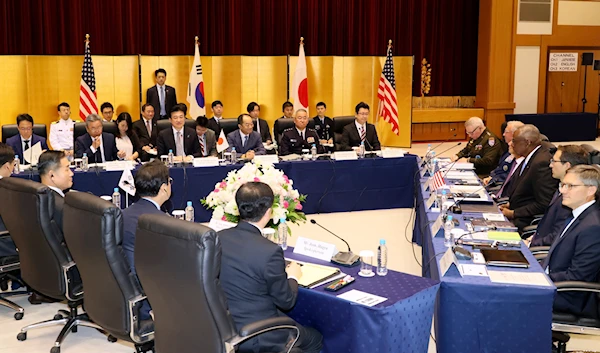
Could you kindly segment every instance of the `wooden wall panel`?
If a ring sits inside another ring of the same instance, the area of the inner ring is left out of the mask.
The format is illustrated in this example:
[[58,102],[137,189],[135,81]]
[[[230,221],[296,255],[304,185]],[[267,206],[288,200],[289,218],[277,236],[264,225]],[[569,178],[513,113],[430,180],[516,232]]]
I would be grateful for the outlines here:
[[0,116],[0,125],[9,124],[14,124],[16,121],[16,116],[21,113],[27,112],[27,108],[28,98],[26,81],[27,83],[27,63],[22,56],[4,56],[2,59],[2,65],[0,65],[0,77],[3,77],[0,81],[0,92],[2,92],[3,101],[5,102],[5,107],[3,112]]

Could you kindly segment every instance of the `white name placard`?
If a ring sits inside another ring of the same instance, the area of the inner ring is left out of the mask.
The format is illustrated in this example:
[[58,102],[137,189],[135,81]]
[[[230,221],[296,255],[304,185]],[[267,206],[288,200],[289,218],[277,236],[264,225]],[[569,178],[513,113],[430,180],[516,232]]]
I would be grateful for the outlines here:
[[279,163],[279,160],[277,155],[256,155],[254,159],[255,162],[258,162],[262,164],[262,165],[266,165],[271,164],[271,165]]
[[431,235],[434,239],[440,229],[442,228],[443,224],[443,218],[441,214],[440,214],[432,226],[432,233]]
[[194,158],[193,162],[193,166],[196,167],[208,167],[219,166],[219,162],[218,157],[204,157],[202,158]]
[[427,201],[426,200],[426,205],[427,209],[430,209],[435,201],[436,199],[437,194],[436,192],[432,192]]
[[430,177],[425,181],[424,186],[424,187],[426,191],[429,187],[432,180],[432,177]]
[[387,148],[381,151],[381,153],[383,158],[400,158],[404,157],[404,151],[400,149],[389,149]]
[[463,276],[462,269],[451,247],[449,247],[440,260],[440,267],[441,275],[444,276],[450,268],[452,264],[455,264],[458,270],[461,277]]
[[315,258],[321,260],[329,262],[331,259],[337,252],[335,245],[315,240],[309,239],[302,237],[298,237],[296,243],[294,250],[294,253],[303,255]]
[[334,152],[335,161],[350,160],[357,160],[358,158],[357,154],[353,151],[338,151]]

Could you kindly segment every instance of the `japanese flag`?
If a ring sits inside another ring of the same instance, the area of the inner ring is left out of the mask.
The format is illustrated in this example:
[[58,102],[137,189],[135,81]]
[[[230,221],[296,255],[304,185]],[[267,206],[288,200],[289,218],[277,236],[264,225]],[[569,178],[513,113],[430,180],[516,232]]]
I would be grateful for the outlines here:
[[224,129],[223,131],[222,129],[217,142],[217,150],[219,153],[224,151],[225,150],[229,147],[229,145],[224,133]]

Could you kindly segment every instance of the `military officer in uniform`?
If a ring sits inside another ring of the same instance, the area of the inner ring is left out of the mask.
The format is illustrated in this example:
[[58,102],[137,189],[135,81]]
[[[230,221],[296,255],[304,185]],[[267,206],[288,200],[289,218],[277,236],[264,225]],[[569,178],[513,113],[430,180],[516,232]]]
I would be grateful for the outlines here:
[[457,154],[452,157],[452,161],[473,163],[477,175],[482,178],[489,176],[490,173],[498,164],[499,159],[502,153],[501,145],[499,140],[492,132],[488,131],[481,119],[477,117],[473,117],[465,122],[465,130],[470,139],[466,147]]
[[53,150],[60,150],[65,152],[68,157],[73,155],[73,143],[74,145],[73,133],[75,122],[70,119],[71,112],[69,104],[65,102],[58,104],[57,111],[58,109],[59,120],[52,123],[50,127],[49,141]]
[[281,140],[279,155],[301,154],[303,149],[310,149],[314,143],[317,149],[317,153],[324,153],[324,149],[319,142],[319,137],[317,133],[314,129],[307,128],[309,118],[306,109],[300,109],[296,111],[294,118],[295,127],[284,130]]

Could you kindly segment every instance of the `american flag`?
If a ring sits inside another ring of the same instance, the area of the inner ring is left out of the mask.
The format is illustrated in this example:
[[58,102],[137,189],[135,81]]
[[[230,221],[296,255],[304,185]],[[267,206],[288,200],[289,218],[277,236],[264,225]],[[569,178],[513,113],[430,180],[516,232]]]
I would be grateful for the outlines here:
[[391,46],[388,49],[386,60],[383,68],[378,87],[379,109],[378,116],[383,118],[384,120],[392,125],[392,132],[399,136],[399,131],[398,112],[396,90],[392,51]]
[[430,191],[434,191],[444,186],[445,184],[442,171],[438,169],[438,171],[434,173],[433,178],[432,176],[433,179],[430,184]]
[[98,115],[98,105],[96,91],[95,77],[89,44],[89,41],[86,41],[84,59],[82,70],[80,86],[80,100],[79,115],[82,120],[85,121],[87,116],[93,113]]

